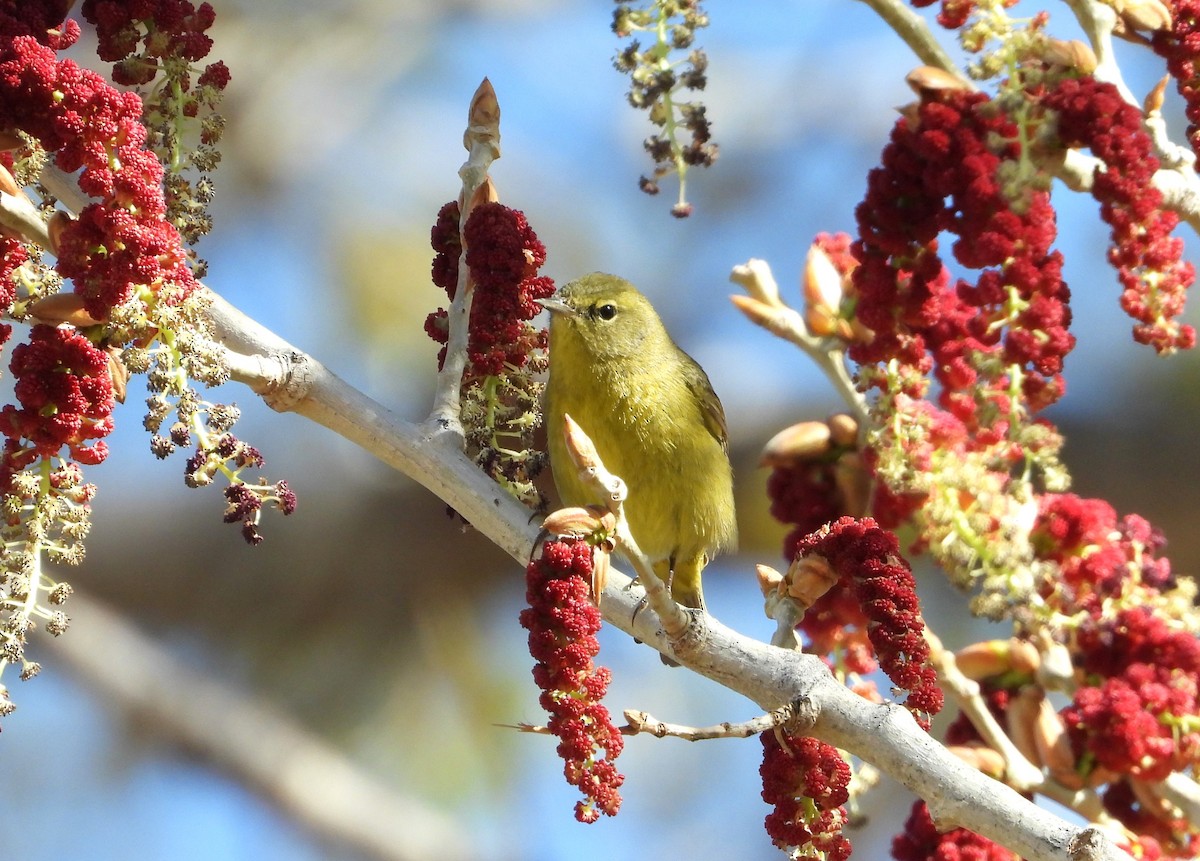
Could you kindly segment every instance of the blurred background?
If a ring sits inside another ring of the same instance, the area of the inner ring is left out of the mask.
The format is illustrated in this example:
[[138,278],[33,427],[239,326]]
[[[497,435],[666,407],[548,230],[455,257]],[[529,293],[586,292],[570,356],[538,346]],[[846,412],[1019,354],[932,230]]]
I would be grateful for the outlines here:
[[[8,859],[296,859],[401,857],[332,839],[311,816],[294,816],[293,792],[335,811],[342,803],[370,805],[381,831],[395,830],[438,847],[422,857],[499,859],[780,858],[762,831],[758,741],[629,740],[619,765],[627,777],[620,816],[591,826],[577,825],[553,741],[500,726],[542,720],[518,615],[525,593],[519,565],[447,517],[443,503],[353,446],[296,416],[274,414],[247,391],[230,385],[213,396],[243,407],[239,435],[262,449],[271,481],[286,477],[301,501],[292,518],[266,517],[262,546],[246,547],[235,526],[221,524],[221,489],[186,490],[182,458],[154,461],[140,420],[143,389],[131,389],[106,463],[88,473],[101,488],[85,565],[63,573],[96,608],[72,604],[74,648],[33,642],[44,673],[28,685],[9,682],[19,710],[4,722],[0,761],[18,779],[2,811]],[[625,104],[626,81],[610,67],[620,43],[609,31],[612,4],[519,0],[471,2],[216,0],[215,52],[232,70],[213,233],[200,243],[211,288],[403,417],[420,421],[429,407],[437,354],[421,323],[445,298],[429,281],[429,228],[440,205],[457,196],[467,104],[484,75],[494,83],[502,109],[503,157],[491,169],[503,202],[524,211],[550,252],[544,272],[561,282],[599,268],[633,279],[652,298],[679,343],[705,367],[726,407],[735,454],[742,547],[705,576],[711,612],[748,635],[770,637],[752,563],[779,563],[782,530],[769,517],[756,452],[784,424],[837,411],[831,388],[799,353],[748,324],[728,303],[730,267],[764,257],[793,303],[800,265],[815,232],[846,230],[901,103],[915,58],[861,2],[812,0],[709,6],[714,24],[698,38],[710,57],[707,109],[722,155],[713,169],[693,172],[691,219],[671,218],[672,183],[655,199],[637,191],[648,122]],[[1056,198],[1080,345],[1067,362],[1068,397],[1049,414],[1066,432],[1075,492],[1108,498],[1121,514],[1138,512],[1166,530],[1176,571],[1191,574],[1199,564],[1200,467],[1195,428],[1200,418],[1200,364],[1194,354],[1162,360],[1132,343],[1095,204],[1058,190]],[[602,661],[614,669],[610,709],[643,708],[664,721],[698,725],[756,717],[755,705],[685,671],[665,669],[649,649],[604,631]],[[255,741],[298,767],[285,791],[179,736],[189,719],[199,734]],[[869,829],[851,836],[859,858],[882,858],[912,799],[887,781],[868,803]],[[951,646],[990,633],[926,572],[925,614]],[[1134,92],[1149,92],[1162,70],[1153,58],[1122,46],[1123,69]],[[190,694],[154,706],[158,681]],[[1063,8],[1054,8],[1056,36],[1077,35]],[[1177,101],[1168,100],[1176,140],[1185,124]],[[98,68],[86,32],[78,60]]]

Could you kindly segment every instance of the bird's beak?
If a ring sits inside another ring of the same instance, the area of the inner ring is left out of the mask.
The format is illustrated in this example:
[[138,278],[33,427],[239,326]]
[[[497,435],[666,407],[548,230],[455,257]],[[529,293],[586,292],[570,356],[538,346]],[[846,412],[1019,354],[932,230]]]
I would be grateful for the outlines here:
[[568,316],[577,316],[576,309],[557,299],[550,298],[548,299],[536,299],[535,302],[540,305],[552,314],[560,314]]

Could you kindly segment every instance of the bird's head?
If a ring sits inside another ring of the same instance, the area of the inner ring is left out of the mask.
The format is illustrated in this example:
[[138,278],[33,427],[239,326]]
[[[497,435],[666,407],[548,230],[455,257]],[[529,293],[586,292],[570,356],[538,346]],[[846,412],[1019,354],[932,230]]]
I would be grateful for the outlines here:
[[553,299],[538,300],[551,314],[551,352],[558,350],[564,352],[579,350],[594,359],[602,360],[645,355],[648,348],[664,339],[669,339],[661,321],[648,299],[629,282],[610,274],[592,273],[564,285]]

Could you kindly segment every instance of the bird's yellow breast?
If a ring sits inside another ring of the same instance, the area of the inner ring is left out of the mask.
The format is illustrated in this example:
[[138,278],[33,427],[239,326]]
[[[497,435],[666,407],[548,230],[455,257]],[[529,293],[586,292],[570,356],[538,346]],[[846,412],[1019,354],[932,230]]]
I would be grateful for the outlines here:
[[[556,486],[566,506],[599,502],[569,466],[570,462],[563,439],[563,414],[570,414],[594,443],[607,469],[625,480],[629,493],[624,507],[630,529],[643,552],[652,560],[703,553],[710,556],[735,541],[731,469],[722,443],[707,430],[702,409],[680,363],[691,361],[671,343],[671,359],[637,363],[599,361],[579,338],[570,336],[569,321],[553,322],[550,380],[546,392],[547,433]],[[575,369],[585,369],[586,379],[581,379]]]

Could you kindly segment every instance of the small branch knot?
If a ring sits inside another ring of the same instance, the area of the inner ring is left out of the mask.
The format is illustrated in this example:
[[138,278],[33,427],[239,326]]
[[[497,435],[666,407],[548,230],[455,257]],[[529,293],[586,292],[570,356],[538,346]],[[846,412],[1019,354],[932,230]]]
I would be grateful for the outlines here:
[[291,351],[287,353],[274,353],[269,360],[279,366],[279,372],[271,375],[270,379],[261,394],[264,401],[271,409],[280,412],[291,412],[309,395],[313,382],[313,362],[307,354],[299,351]]
[[1101,830],[1095,827],[1087,827],[1077,833],[1069,842],[1067,848],[1068,854],[1072,861],[1092,861],[1110,856],[1105,850],[1111,845],[1108,839]]

